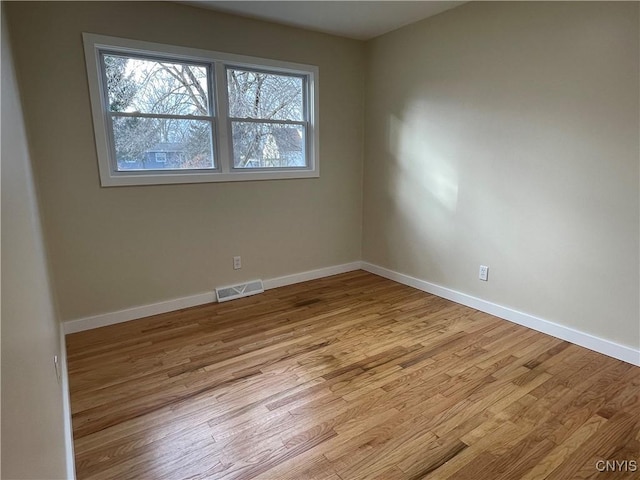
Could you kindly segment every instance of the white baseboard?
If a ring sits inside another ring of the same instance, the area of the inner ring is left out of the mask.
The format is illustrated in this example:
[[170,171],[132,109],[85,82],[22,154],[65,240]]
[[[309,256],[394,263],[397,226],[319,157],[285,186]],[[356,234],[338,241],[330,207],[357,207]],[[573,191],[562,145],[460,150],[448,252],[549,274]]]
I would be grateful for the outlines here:
[[181,309],[213,302],[215,301],[215,292],[210,292],[169,300],[153,304],[134,307],[127,309],[63,322],[63,326],[65,334],[69,334],[115,324]]
[[60,332],[60,354],[61,380],[62,394],[64,431],[65,443],[65,449],[66,479],[73,480],[76,478],[75,471],[75,462],[72,423],[72,416],[70,404],[70,399],[68,377],[67,359],[65,335],[64,331],[61,327]]
[[[69,334],[124,322],[190,307],[216,302],[215,292],[211,291],[190,296],[174,299],[152,304],[134,307],[127,309],[63,322],[64,333]],[[360,269],[362,263],[358,261],[349,263],[263,280],[265,290],[316,279]]]
[[369,263],[362,262],[362,269],[366,271],[464,305],[549,335],[629,363],[640,367],[640,351],[605,339],[539,318],[534,316],[447,288],[434,284]]
[[358,261],[349,263],[333,266],[285,276],[265,280],[263,283],[265,290],[322,278],[361,269],[362,263],[363,262]]

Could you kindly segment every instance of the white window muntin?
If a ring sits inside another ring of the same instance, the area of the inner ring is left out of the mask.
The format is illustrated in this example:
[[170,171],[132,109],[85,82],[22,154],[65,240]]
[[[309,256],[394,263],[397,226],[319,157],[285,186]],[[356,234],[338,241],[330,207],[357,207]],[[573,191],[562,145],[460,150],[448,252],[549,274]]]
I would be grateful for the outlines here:
[[[169,45],[87,33],[83,33],[88,78],[96,144],[102,186],[213,182],[297,178],[311,178],[319,176],[318,67],[310,65]],[[99,73],[105,69],[99,68],[101,51],[134,56],[148,56],[162,60],[211,65],[210,86],[214,110],[214,153],[217,170],[186,170],[118,172],[116,176],[111,168],[110,149],[114,143],[110,136],[113,130],[107,121],[107,109],[103,103],[105,84]],[[226,86],[226,66],[254,70],[264,70],[271,73],[305,76],[307,81],[305,93],[306,144],[307,167],[289,167],[238,169],[232,169],[231,147]]]

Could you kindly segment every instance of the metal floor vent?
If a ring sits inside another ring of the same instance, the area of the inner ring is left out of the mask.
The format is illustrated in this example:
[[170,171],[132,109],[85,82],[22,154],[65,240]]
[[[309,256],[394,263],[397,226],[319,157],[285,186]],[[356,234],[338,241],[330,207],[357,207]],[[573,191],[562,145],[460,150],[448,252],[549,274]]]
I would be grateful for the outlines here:
[[262,280],[256,280],[245,283],[236,285],[217,288],[215,289],[218,303],[257,294],[264,292],[263,284]]

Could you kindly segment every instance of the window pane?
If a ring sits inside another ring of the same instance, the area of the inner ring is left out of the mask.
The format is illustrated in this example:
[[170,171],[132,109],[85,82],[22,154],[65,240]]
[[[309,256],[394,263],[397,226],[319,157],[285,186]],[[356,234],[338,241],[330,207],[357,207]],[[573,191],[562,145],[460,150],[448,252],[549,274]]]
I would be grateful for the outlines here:
[[152,60],[116,55],[103,54],[110,112],[137,112],[155,114],[186,115],[209,115],[208,69],[204,66]]
[[210,121],[177,119],[161,119],[141,117],[123,117],[113,116],[113,130],[118,171],[143,170],[162,170],[209,169],[215,168],[212,150],[212,127]]
[[263,168],[286,167],[307,167],[305,151],[305,130],[304,126],[246,122],[232,122],[234,168]]
[[303,78],[298,76],[290,76],[233,69],[227,69],[229,108],[229,116],[237,118],[272,119],[281,120],[304,121],[303,89]]

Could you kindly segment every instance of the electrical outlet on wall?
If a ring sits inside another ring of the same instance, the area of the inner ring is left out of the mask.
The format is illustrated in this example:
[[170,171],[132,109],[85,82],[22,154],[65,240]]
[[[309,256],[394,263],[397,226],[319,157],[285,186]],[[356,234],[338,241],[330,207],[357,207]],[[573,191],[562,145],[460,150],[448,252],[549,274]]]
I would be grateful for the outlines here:
[[241,256],[234,256],[233,259],[233,266],[234,270],[242,269]]
[[489,267],[484,265],[480,265],[479,272],[479,279],[483,281],[488,281],[488,273]]

